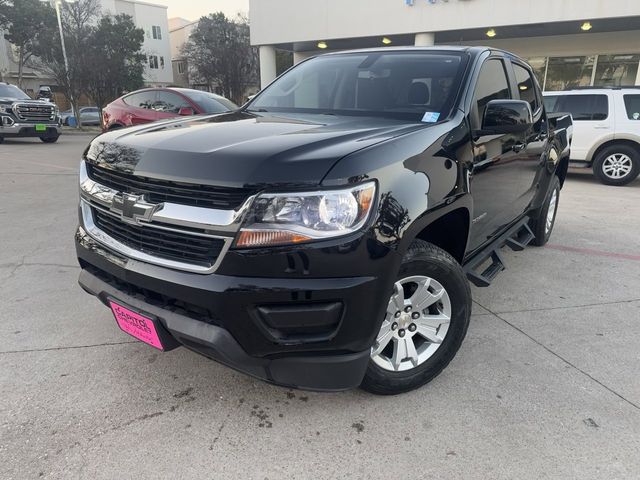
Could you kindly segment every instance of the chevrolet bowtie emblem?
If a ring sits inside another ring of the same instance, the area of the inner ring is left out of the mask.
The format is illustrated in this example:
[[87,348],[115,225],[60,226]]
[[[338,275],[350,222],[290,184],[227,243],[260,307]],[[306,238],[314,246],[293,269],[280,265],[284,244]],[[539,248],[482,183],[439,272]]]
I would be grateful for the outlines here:
[[153,204],[146,202],[143,195],[136,195],[125,193],[119,193],[114,196],[110,210],[115,213],[119,214],[122,220],[127,223],[136,224],[150,221],[154,213],[162,207],[162,204]]

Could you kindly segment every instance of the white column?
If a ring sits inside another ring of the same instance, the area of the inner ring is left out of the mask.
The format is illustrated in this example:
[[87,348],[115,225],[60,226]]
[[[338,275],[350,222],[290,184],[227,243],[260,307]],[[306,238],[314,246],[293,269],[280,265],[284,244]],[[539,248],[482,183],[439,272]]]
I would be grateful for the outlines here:
[[259,47],[260,73],[261,88],[265,88],[268,84],[276,78],[276,51],[274,47],[269,45],[264,45]]
[[309,55],[305,52],[295,52],[294,50],[293,55],[293,64],[295,65],[306,59]]
[[415,36],[415,46],[433,46],[435,43],[435,34],[433,33],[417,33]]

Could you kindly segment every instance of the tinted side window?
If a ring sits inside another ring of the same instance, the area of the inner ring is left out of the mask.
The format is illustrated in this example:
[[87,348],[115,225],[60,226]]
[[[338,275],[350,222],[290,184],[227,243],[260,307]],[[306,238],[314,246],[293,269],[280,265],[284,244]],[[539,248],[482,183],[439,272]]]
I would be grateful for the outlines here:
[[145,91],[143,92],[135,93],[127,96],[123,98],[124,103],[135,107],[147,109],[151,109],[156,98],[156,91]]
[[536,112],[538,105],[534,80],[528,70],[517,64],[513,63],[513,66],[520,99],[528,102],[531,106],[532,112]]
[[163,91],[159,91],[157,100],[153,103],[153,109],[157,111],[172,113],[178,113],[181,108],[194,108],[182,97],[174,93]]
[[640,95],[624,95],[624,99],[627,115],[629,119],[634,120],[640,120]]
[[503,99],[511,99],[511,95],[503,62],[497,59],[490,59],[484,63],[481,69],[476,88],[474,98],[477,108],[477,126],[480,127],[487,104],[492,100]]
[[556,103],[553,106],[553,112],[568,112],[572,114],[574,121],[599,121],[607,119],[608,115],[608,98],[606,95],[586,94],[578,95],[558,95]]

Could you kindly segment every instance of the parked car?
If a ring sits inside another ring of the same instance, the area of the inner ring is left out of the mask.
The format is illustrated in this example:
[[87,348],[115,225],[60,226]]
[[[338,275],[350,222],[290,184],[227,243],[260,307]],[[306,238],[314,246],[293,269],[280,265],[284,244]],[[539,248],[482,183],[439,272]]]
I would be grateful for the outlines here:
[[227,112],[239,108],[234,103],[222,96],[207,92],[183,88],[150,88],[133,92],[123,96],[106,106],[103,112],[103,129],[108,130],[142,124],[164,119],[199,114]]
[[250,375],[284,386],[320,390],[340,390],[359,386],[378,394],[395,394],[417,388],[437,376],[454,357],[466,334],[472,303],[469,281],[486,287],[504,267],[498,252],[504,244],[519,251],[529,243],[545,245],[552,232],[570,154],[566,127],[555,129],[557,116],[547,116],[533,71],[524,61],[506,52],[480,47],[437,47],[429,48],[372,49],[322,55],[305,61],[285,73],[237,112],[162,122],[103,134],[90,142],[80,167],[80,225],[75,236],[82,288],[111,308],[121,329],[163,351],[182,345]]
[[625,185],[637,178],[640,173],[640,88],[612,87],[608,88],[586,88],[557,92],[546,92],[544,102],[549,112],[570,112],[574,122],[574,136],[571,152],[571,165],[592,168],[595,175],[603,184],[620,186]]
[[[101,125],[99,109],[96,107],[79,107],[79,114],[82,125],[93,126],[99,126]],[[63,125],[77,124],[73,111],[70,109],[60,113],[61,121]]]
[[47,86],[41,86],[38,91],[36,98],[37,100],[41,100],[50,102],[54,103],[54,96],[51,87]]
[[55,143],[59,138],[61,131],[57,106],[49,101],[41,100],[34,100],[16,86],[2,82],[0,82],[0,144],[8,137],[38,137],[45,143]]

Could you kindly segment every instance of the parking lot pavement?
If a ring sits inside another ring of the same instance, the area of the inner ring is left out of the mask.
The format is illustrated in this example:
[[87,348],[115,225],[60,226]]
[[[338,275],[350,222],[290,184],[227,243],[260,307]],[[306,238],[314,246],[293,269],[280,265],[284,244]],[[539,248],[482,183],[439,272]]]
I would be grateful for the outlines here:
[[604,187],[585,171],[571,172],[561,196],[557,225],[549,246],[504,253],[509,267],[488,289],[472,289],[476,303],[468,336],[455,360],[434,382],[416,392],[394,397],[377,397],[358,391],[330,394],[293,391],[261,383],[181,348],[163,355],[120,332],[108,311],[76,285],[77,271],[72,239],[77,217],[77,164],[89,137],[63,137],[53,146],[30,140],[5,141],[0,151],[0,479],[50,478],[258,478],[401,478],[564,479],[637,478],[640,467],[640,377],[640,180],[625,188]]

